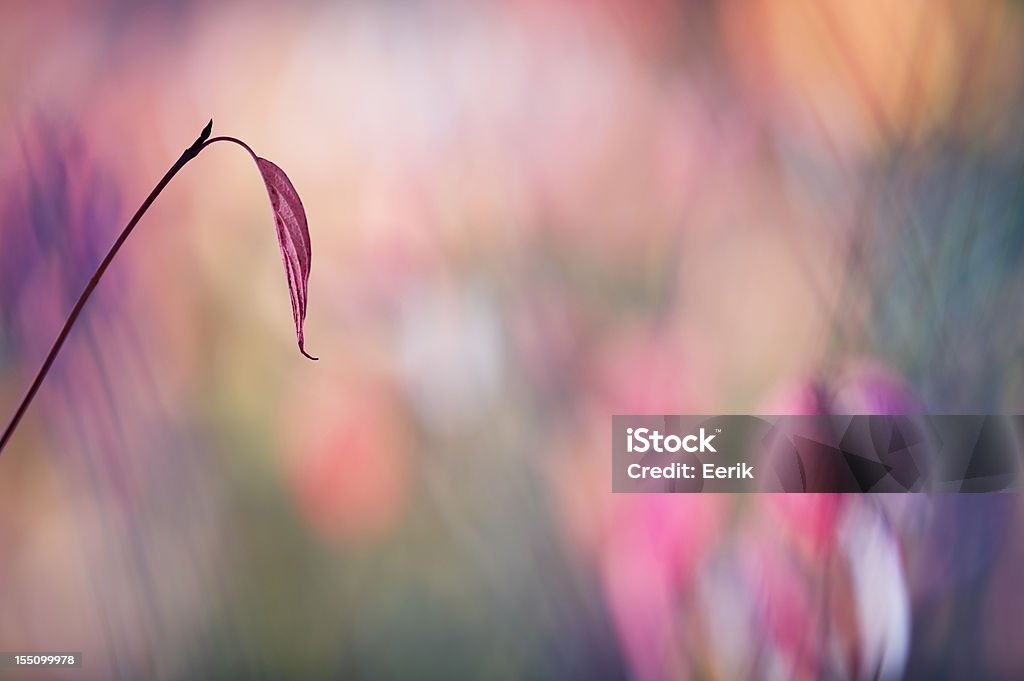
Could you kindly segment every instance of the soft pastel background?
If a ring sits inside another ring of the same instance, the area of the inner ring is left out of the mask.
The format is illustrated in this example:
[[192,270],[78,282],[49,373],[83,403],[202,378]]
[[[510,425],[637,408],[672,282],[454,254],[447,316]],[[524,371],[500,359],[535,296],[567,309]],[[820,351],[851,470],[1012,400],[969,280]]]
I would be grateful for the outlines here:
[[1018,2],[625,2],[23,2],[0,4],[0,421],[18,402],[82,286],[136,206],[208,119],[286,169],[306,203],[314,249],[306,343],[318,364],[298,355],[269,205],[252,160],[229,144],[206,149],[159,198],[98,289],[16,437],[0,457],[0,650],[83,650],[84,670],[0,672],[2,679],[356,678],[361,679],[718,679],[1023,678],[1024,506],[1017,495],[938,497],[613,496],[610,492],[610,414],[863,412],[1022,413],[1024,402],[1024,7]]

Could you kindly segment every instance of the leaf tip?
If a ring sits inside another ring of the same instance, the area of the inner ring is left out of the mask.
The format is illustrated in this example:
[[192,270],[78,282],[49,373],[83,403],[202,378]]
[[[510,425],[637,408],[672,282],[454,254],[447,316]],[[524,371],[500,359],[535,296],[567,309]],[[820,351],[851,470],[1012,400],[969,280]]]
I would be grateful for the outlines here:
[[200,143],[205,142],[210,136],[212,132],[213,122],[212,117],[207,124],[203,129],[200,135],[199,140]]
[[300,343],[299,346],[300,353],[307,358],[314,361],[318,361],[319,358],[311,355],[304,350],[303,344]]

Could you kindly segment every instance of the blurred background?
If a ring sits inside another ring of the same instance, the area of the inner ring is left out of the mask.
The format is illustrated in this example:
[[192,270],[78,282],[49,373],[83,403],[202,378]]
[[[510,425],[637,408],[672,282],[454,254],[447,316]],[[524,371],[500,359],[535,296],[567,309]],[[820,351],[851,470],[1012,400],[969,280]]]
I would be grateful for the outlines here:
[[251,159],[231,144],[209,147],[161,194],[96,291],[19,431],[0,458],[0,651],[84,651],[83,670],[0,670],[0,678],[161,679],[845,679],[1022,678],[1024,504],[1017,495],[939,496],[611,495],[610,415],[636,413],[1021,413],[1024,408],[1024,39],[1021,2],[587,1],[582,2],[177,2],[4,2],[0,7],[0,420],[14,410],[81,289],[140,201],[212,116],[216,133],[238,136],[286,170],[304,200],[314,249],[305,347],[322,360],[309,363],[295,348],[288,293],[265,191]]

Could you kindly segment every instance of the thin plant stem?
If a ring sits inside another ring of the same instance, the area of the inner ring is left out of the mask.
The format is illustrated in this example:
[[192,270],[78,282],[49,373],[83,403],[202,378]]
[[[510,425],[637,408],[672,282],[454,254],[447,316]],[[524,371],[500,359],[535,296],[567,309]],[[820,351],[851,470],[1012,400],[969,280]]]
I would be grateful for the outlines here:
[[248,144],[237,138],[230,136],[217,136],[204,141],[200,148],[204,148],[217,142],[231,142],[245,149],[253,159],[255,161],[259,158]]
[[145,213],[175,175],[204,148],[212,130],[212,119],[193,144],[187,148],[164,175],[139,207],[112,246],[77,300],[35,378],[0,438],[0,454],[6,446],[41,386],[71,330],[108,267]]

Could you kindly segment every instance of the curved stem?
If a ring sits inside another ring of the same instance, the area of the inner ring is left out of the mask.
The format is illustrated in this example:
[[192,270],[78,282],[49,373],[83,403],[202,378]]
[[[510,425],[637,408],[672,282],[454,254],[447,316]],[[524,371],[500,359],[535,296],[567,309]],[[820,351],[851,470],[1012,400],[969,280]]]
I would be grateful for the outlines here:
[[[120,234],[77,300],[30,387],[0,438],[0,454],[16,429],[48,373],[79,315],[105,272],[123,244],[151,205],[174,176],[205,147],[212,129],[212,119],[193,144],[183,152],[179,158],[164,175],[140,206]],[[235,140],[247,148],[245,144]]]
[[217,142],[230,142],[240,146],[246,150],[255,162],[259,158],[248,144],[237,138],[230,136],[218,136],[206,140],[200,147],[203,148]]

